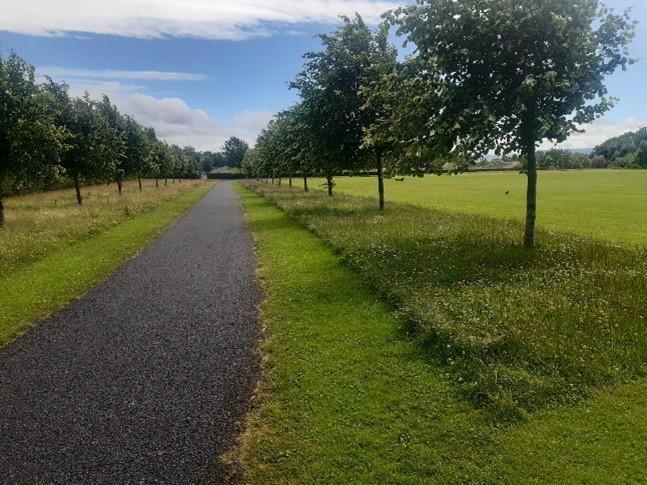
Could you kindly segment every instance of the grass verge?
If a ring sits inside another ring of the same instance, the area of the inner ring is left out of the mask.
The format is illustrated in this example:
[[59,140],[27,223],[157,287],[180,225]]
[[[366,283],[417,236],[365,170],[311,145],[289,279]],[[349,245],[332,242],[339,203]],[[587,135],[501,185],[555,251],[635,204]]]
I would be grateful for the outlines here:
[[205,182],[192,180],[156,186],[154,180],[143,180],[143,190],[139,192],[137,181],[125,181],[123,188],[123,195],[119,195],[114,184],[108,185],[102,184],[82,188],[83,206],[76,204],[74,189],[66,189],[9,198],[5,200],[7,224],[0,231],[0,279],[50,253],[81,241],[94,237],[126,220],[146,212],[163,202],[205,185]]
[[647,250],[633,250],[565,234],[541,234],[542,246],[531,253],[519,245],[520,224],[478,216],[452,213],[394,204],[380,213],[369,199],[341,196],[331,199],[320,191],[305,196],[297,191],[259,184],[254,187],[330,245],[373,288],[388,298],[410,322],[409,330],[434,359],[444,367],[447,379],[473,402],[511,420],[553,403],[574,402],[597,387],[638,378],[647,373],[647,335],[645,329],[647,292]]
[[159,202],[157,206],[123,220],[93,237],[86,237],[75,243],[67,242],[63,249],[53,252],[51,244],[46,255],[23,264],[0,279],[0,346],[17,336],[40,318],[53,311],[61,308],[71,300],[79,296],[108,276],[118,264],[130,257],[172,223],[186,210],[206,194],[212,185],[202,184],[175,194],[174,198]]
[[534,413],[527,421],[499,427],[483,412],[456,396],[455,388],[445,377],[446,368],[428,357],[428,351],[405,337],[406,321],[380,299],[375,297],[327,246],[259,195],[243,189],[240,193],[248,221],[256,239],[261,275],[267,294],[262,309],[268,335],[262,349],[266,368],[243,441],[240,454],[249,483],[638,483],[647,480],[644,464],[647,458],[647,382],[639,381],[607,391],[596,392],[591,400]]

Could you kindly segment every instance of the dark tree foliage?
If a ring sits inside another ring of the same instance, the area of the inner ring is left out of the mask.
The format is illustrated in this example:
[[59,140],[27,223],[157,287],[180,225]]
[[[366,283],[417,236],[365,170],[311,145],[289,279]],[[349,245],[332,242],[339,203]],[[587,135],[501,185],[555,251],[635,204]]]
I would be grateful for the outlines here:
[[237,137],[231,137],[224,143],[223,150],[224,157],[226,161],[226,165],[230,167],[241,167],[245,154],[249,148],[249,145],[243,140]]
[[631,154],[639,151],[643,143],[647,142],[647,126],[634,132],[628,132],[616,137],[610,138],[603,143],[595,147],[593,151],[593,156],[601,156],[612,162]]
[[0,57],[0,227],[5,225],[3,197],[8,193],[32,186],[34,180],[40,179],[47,174],[48,163],[56,162],[64,149],[65,130],[55,122],[46,106],[48,100],[45,92],[34,81],[34,68],[12,52],[6,59]]

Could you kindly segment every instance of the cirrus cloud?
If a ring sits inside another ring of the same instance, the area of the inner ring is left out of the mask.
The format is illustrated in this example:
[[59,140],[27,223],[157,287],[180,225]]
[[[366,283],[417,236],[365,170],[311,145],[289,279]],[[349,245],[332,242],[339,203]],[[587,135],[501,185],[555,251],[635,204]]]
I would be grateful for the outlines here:
[[91,69],[75,68],[71,68],[59,66],[39,66],[37,69],[40,75],[46,75],[53,78],[72,79],[90,79],[95,80],[100,79],[123,80],[173,81],[202,81],[208,79],[206,74],[166,71],[138,70]]
[[300,23],[335,23],[340,15],[352,15],[358,11],[370,22],[377,22],[382,13],[400,5],[399,1],[379,0],[260,0],[183,0],[114,0],[107,2],[100,0],[58,0],[54,2],[43,0],[0,0],[0,8],[10,14],[0,16],[0,30],[35,35],[61,35],[73,33],[89,33],[144,38],[157,38],[166,36],[237,40],[267,35]]

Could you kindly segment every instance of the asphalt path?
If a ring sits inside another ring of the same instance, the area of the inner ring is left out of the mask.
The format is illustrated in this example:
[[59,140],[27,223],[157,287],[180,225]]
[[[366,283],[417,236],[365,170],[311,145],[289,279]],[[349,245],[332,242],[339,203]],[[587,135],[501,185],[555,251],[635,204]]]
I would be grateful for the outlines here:
[[158,239],[118,269],[108,280],[0,350],[0,483],[23,484],[230,483],[239,479],[236,468],[222,463],[218,456],[231,448],[241,427],[257,377],[259,360],[257,349],[261,331],[256,310],[262,296],[255,275],[256,264],[251,236],[244,222],[240,202],[230,182],[220,183]]

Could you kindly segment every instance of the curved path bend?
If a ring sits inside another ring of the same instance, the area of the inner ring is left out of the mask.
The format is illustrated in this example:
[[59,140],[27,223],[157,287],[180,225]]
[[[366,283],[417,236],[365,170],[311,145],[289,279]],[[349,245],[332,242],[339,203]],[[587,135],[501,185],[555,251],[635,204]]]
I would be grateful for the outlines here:
[[258,362],[257,345],[260,334],[256,308],[262,296],[255,277],[256,264],[252,238],[244,222],[240,203],[231,183],[220,183],[163,235],[134,258],[121,266],[108,280],[0,350],[0,483],[22,484],[119,483],[228,483],[236,479],[235,471],[219,463],[218,456],[233,445],[256,381]]

